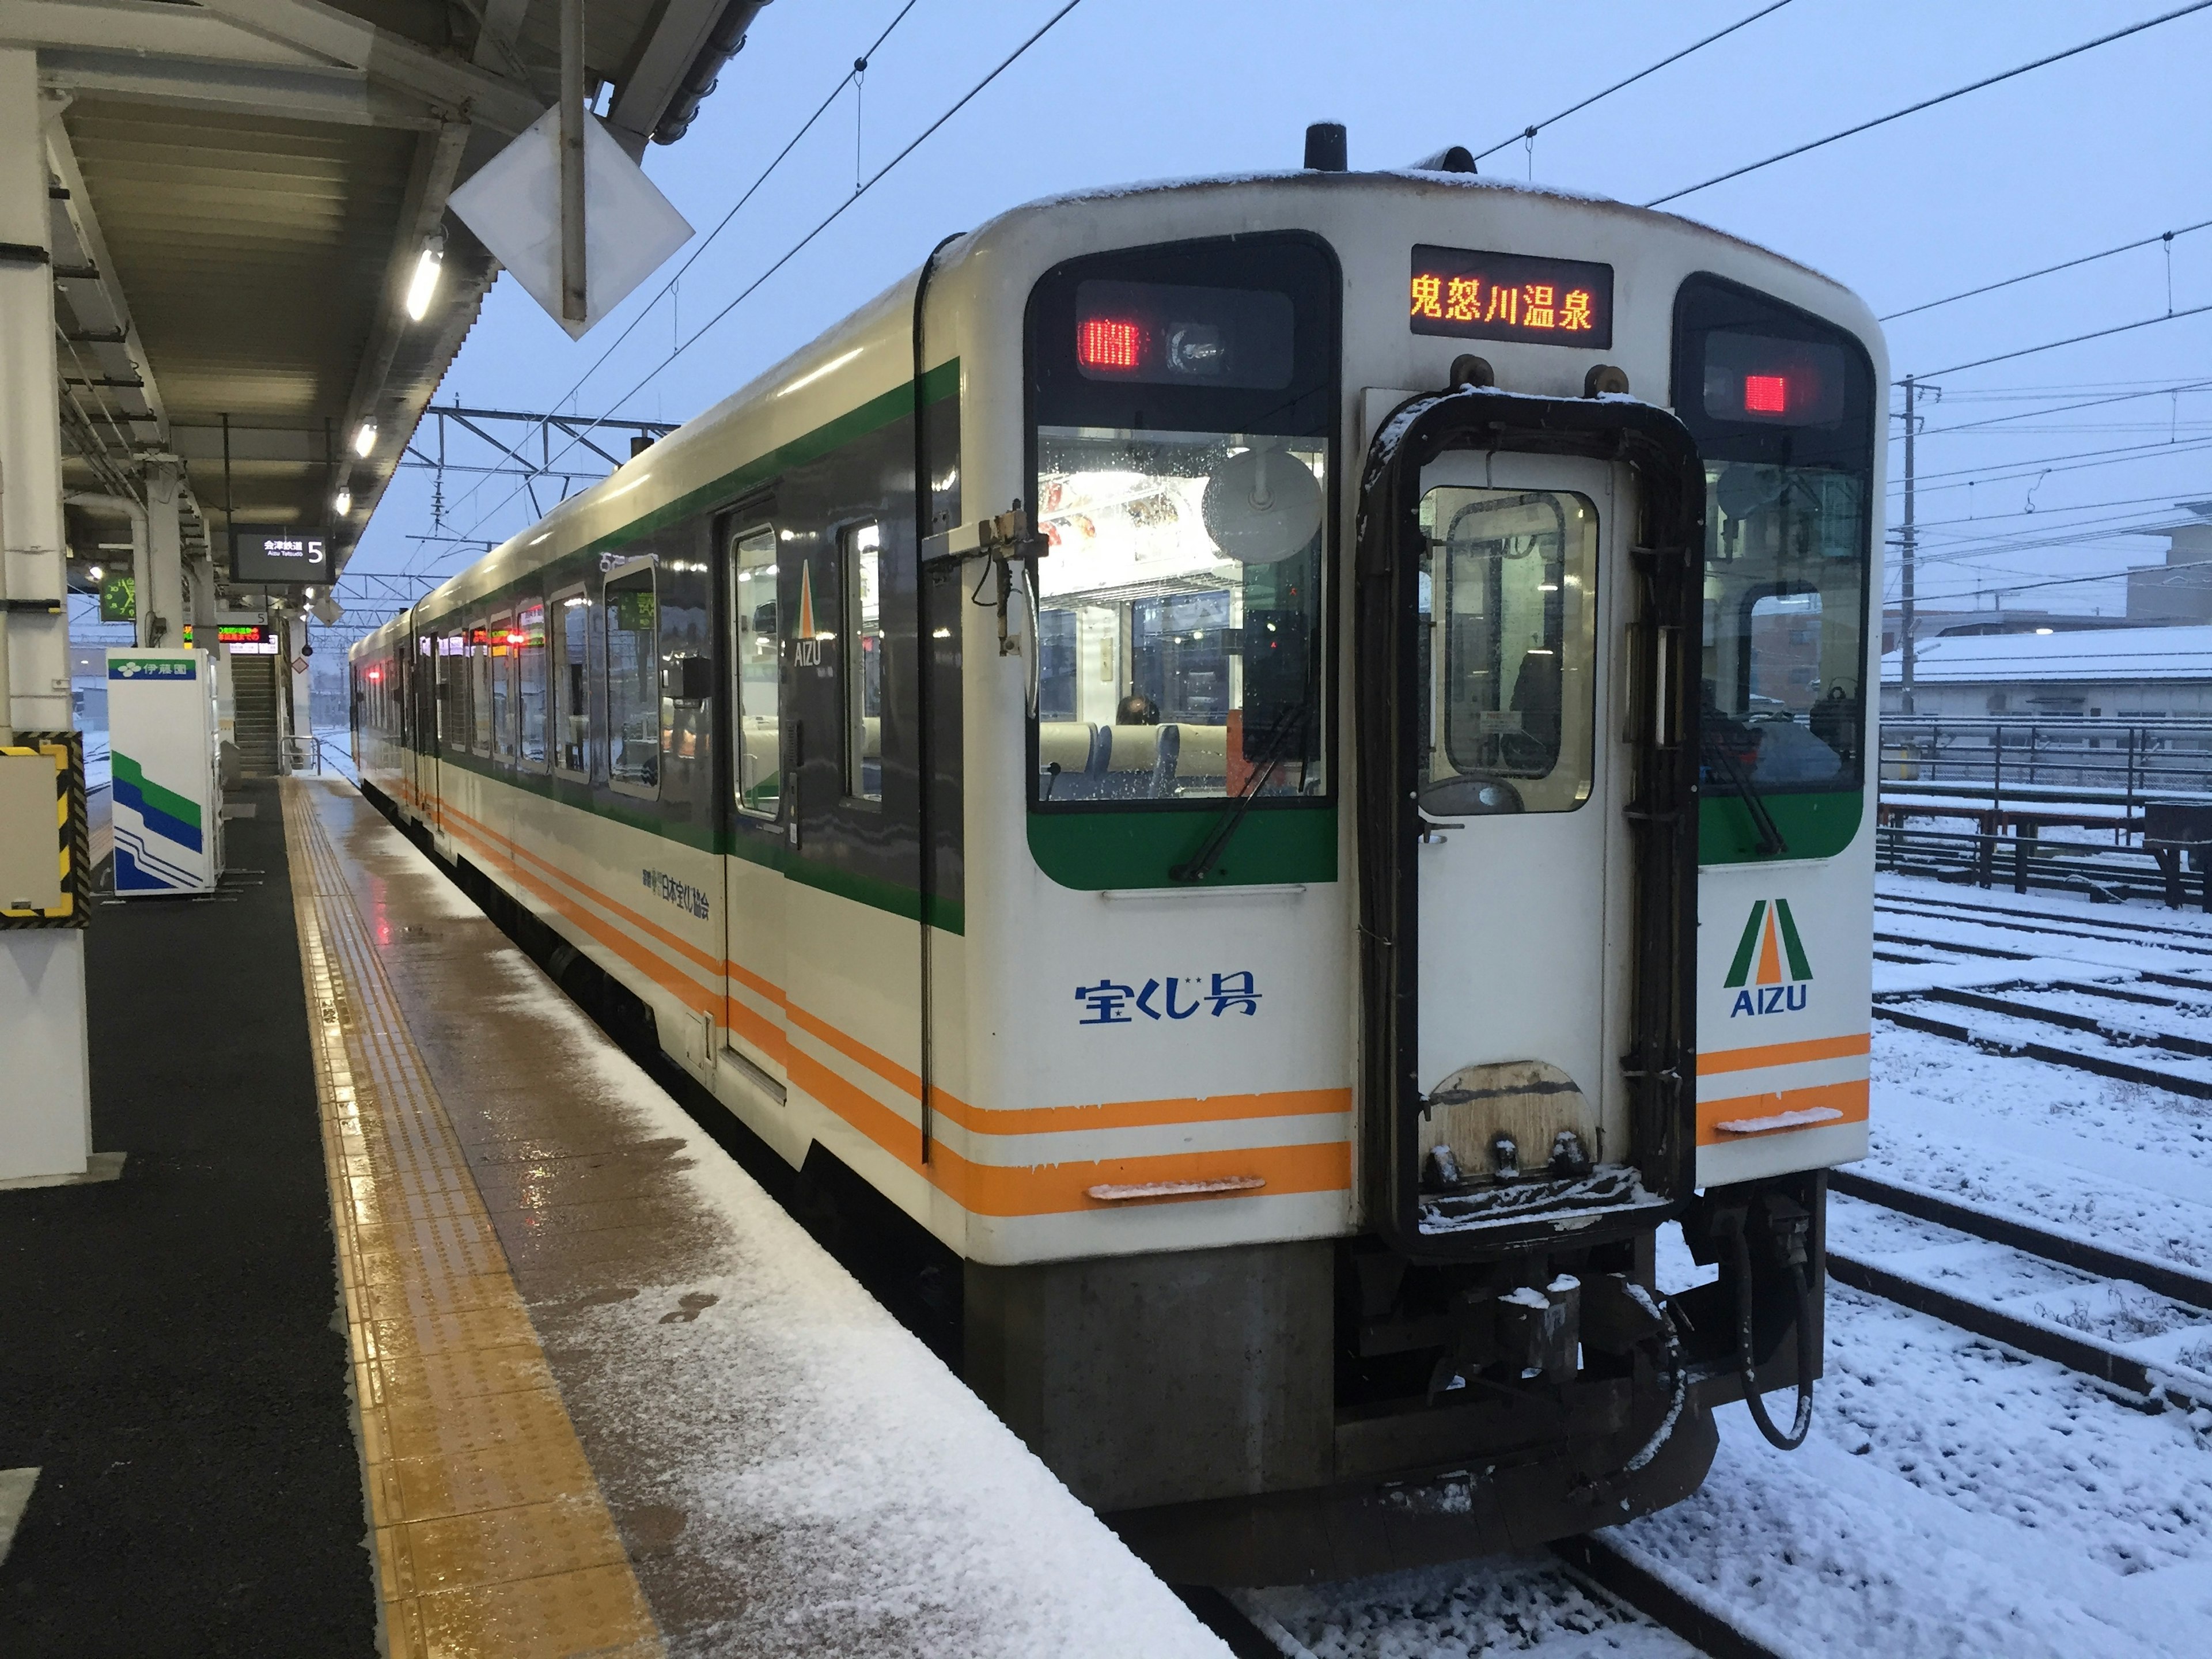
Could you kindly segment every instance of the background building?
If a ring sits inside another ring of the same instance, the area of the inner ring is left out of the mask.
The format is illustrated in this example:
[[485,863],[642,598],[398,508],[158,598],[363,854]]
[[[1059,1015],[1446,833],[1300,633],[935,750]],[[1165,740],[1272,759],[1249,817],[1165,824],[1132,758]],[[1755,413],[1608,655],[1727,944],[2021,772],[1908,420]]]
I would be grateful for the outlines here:
[[[2075,629],[2000,634],[1948,634],[1919,640],[1916,664],[1916,716],[1919,719],[2090,719],[2153,720],[2212,719],[2212,625]],[[1882,712],[1886,720],[1899,718],[1901,653],[1892,650],[1882,661]]]

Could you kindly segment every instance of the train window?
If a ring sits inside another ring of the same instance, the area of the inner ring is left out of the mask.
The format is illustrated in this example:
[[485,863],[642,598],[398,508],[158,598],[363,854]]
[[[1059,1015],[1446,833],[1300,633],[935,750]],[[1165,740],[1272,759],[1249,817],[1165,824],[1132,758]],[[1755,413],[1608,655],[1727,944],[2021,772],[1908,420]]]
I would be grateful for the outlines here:
[[777,609],[777,543],[772,528],[738,536],[733,542],[732,615],[734,637],[731,671],[737,730],[733,748],[735,803],[741,812],[773,818],[780,808],[784,763],[781,745],[782,676]]
[[551,708],[552,765],[556,771],[581,777],[589,775],[589,743],[588,651],[591,606],[586,596],[579,591],[555,597],[550,609]]
[[515,668],[517,660],[515,621],[510,613],[501,613],[492,617],[489,626],[491,711],[495,757],[501,761],[513,761],[516,749],[516,705]]
[[880,580],[881,526],[872,522],[848,527],[842,533],[842,661],[846,707],[845,792],[848,800],[880,805],[882,799],[882,697],[883,641]]
[[1446,487],[1429,490],[1419,508],[1425,539],[1419,588],[1428,698],[1420,786],[1424,806],[1437,813],[1478,811],[1572,811],[1589,796],[1595,748],[1596,514],[1588,497],[1571,493]]
[[476,753],[488,756],[491,753],[493,726],[491,640],[489,629],[480,620],[469,631],[471,747]]
[[544,605],[534,601],[519,610],[514,636],[518,695],[519,756],[524,765],[543,770],[548,762],[547,687],[547,641]]
[[1051,552],[1040,564],[1039,692],[1032,800],[1045,811],[1121,803],[1216,802],[1227,794],[1287,801],[1325,793],[1323,611],[1334,422],[1335,270],[1325,251],[1304,238],[1285,235],[1132,251],[1071,262],[1039,283],[1028,310],[1036,512]]
[[661,735],[656,583],[653,568],[648,564],[609,579],[605,592],[610,785],[618,792],[649,797],[659,795]]
[[[1698,438],[1707,483],[1701,786],[1711,797],[1862,788],[1874,409],[1873,369],[1863,349],[1848,332],[1735,284],[1704,276],[1686,282],[1676,306],[1675,410]],[[1790,852],[1816,857],[1825,849],[1790,836]]]

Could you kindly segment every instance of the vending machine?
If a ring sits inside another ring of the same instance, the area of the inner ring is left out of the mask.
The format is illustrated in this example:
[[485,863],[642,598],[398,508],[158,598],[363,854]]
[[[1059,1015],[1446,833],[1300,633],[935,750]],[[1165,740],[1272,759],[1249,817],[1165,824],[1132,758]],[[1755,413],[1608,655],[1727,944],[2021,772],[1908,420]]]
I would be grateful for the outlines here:
[[206,651],[119,647],[106,652],[112,791],[114,890],[120,896],[211,892],[218,884],[222,867],[217,686]]

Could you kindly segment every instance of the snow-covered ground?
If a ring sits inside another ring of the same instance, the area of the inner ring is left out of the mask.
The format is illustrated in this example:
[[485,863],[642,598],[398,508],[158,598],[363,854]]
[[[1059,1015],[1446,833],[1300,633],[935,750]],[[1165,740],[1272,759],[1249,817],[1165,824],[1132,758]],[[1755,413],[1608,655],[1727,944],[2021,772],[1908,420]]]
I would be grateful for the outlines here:
[[[2025,1358],[1928,1316],[1831,1283],[1826,1370],[1811,1438],[1793,1455],[1768,1447],[1739,1405],[1722,1413],[1723,1448],[1707,1484],[1684,1504],[1613,1530],[1614,1540],[1678,1588],[1782,1654],[2076,1659],[2212,1653],[2212,1412],[2145,1414],[2100,1385],[2049,1362]],[[1872,1173],[2154,1258],[2212,1271],[2212,1104],[1875,1023]],[[2185,987],[2141,985],[2190,1006],[2171,1011],[2048,991],[2032,999],[2123,1028],[2201,1034],[2212,1014],[2212,918],[2142,904],[2099,905],[2042,892],[2021,897],[1884,876],[1875,930],[1927,942],[1877,948],[1919,961],[1875,963],[1878,995],[1948,986],[2136,984],[2143,972],[2204,979],[2202,1008]],[[1550,1656],[1677,1654],[1679,1642],[1583,1593],[1554,1567],[1516,1559],[1263,1596],[1262,1603],[1291,1638],[1323,1659],[1431,1659],[1534,1650]],[[1838,1197],[1830,1212],[1834,1243],[1983,1300],[2040,1315],[2163,1362],[2212,1370],[2212,1316]],[[1662,1286],[1679,1289],[1703,1278],[1671,1227],[1662,1237]],[[2151,1048],[2128,1049],[2140,1062],[2187,1074],[2206,1064]],[[2023,951],[2025,961],[1947,951],[1945,944]],[[2095,1045],[2096,1037],[2037,1027],[2053,1046]],[[1999,1017],[1934,1006],[1928,1012],[1972,1026]]]

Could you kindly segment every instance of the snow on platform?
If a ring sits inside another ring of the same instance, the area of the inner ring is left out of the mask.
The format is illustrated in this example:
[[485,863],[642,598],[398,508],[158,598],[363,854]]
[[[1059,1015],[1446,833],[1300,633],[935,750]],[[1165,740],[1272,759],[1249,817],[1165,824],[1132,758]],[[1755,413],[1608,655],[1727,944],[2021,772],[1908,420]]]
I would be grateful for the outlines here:
[[558,1387],[672,1653],[873,1656],[1220,1656],[1226,1649],[921,1342],[896,1322],[424,858],[349,787],[326,781],[309,787],[416,1043],[460,1137]]
[[[1769,1448],[1739,1405],[1722,1411],[1722,1451],[1705,1486],[1683,1504],[1619,1528],[1613,1536],[1647,1565],[1784,1655],[1917,1654],[2068,1659],[2203,1654],[2212,1621],[2212,1413],[2148,1415],[2121,1404],[2097,1383],[1875,1297],[1830,1284],[1826,1365],[1810,1439],[1792,1455]],[[2204,1103],[1887,1025],[1875,1022],[1870,1173],[2198,1270],[2212,1267],[2212,1115]],[[1991,909],[1982,920],[1877,913],[1876,930],[2052,953],[2027,962],[1972,957],[1923,964],[1875,963],[1876,991],[2096,979],[2121,985],[2142,969],[2202,971],[2204,960],[2175,948],[2212,941],[2212,920],[2142,906],[2092,905],[2045,893],[2019,897],[1884,876],[1878,893],[1888,904],[1966,897]],[[1830,1214],[1838,1246],[1903,1258],[1959,1294],[2023,1307],[2170,1362],[2205,1364],[2203,1316],[2126,1287],[2088,1285],[2049,1265],[1838,1198]],[[2056,917],[2118,934],[2132,922],[2166,931],[2119,942],[2015,930]],[[1677,1289],[1704,1279],[1671,1227],[1662,1234],[1662,1286]]]

